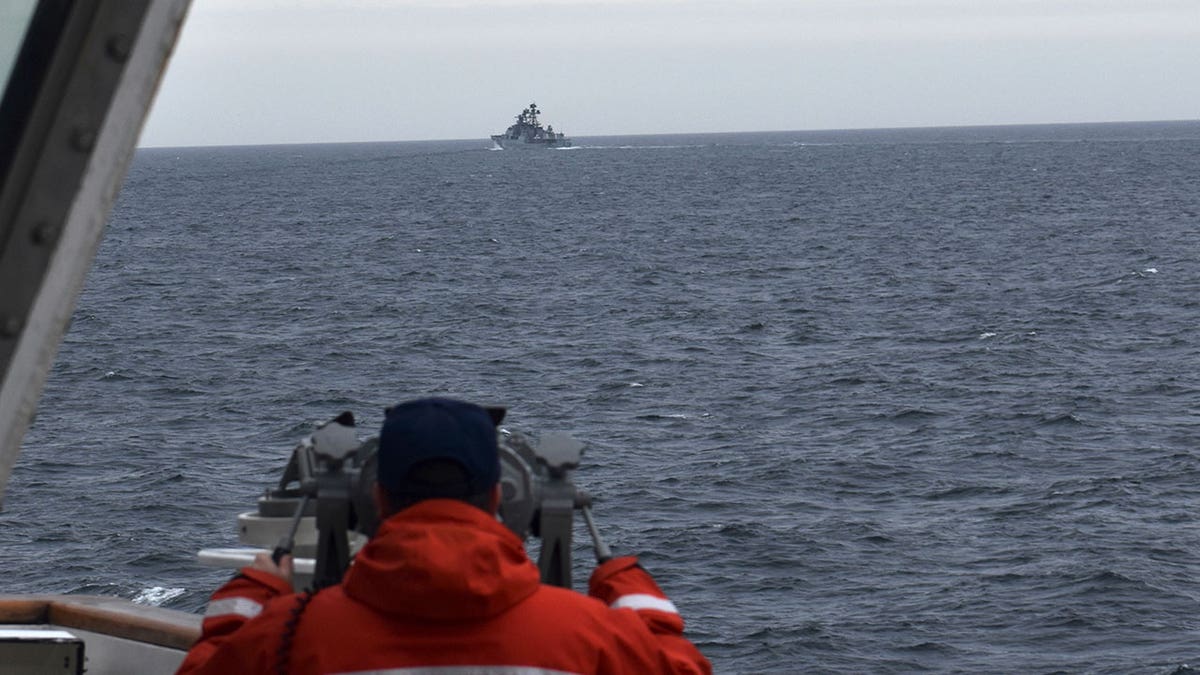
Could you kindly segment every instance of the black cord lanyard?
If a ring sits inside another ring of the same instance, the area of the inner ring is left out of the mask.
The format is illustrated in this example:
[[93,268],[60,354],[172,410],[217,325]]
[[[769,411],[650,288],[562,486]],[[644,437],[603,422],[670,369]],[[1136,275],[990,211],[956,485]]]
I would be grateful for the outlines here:
[[291,617],[286,621],[284,631],[277,654],[277,663],[276,670],[278,675],[288,675],[292,647],[301,617],[312,600],[323,588],[309,588],[298,599],[297,605],[291,611]]

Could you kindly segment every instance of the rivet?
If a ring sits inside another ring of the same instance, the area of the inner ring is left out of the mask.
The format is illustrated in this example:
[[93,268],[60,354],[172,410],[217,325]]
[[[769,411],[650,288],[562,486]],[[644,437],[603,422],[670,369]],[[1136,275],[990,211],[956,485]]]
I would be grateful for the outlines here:
[[89,152],[93,149],[97,139],[97,135],[94,130],[82,128],[78,128],[71,134],[71,144],[73,148],[81,152]]
[[51,244],[58,239],[60,231],[60,226],[45,222],[40,222],[32,229],[31,238],[35,245],[44,245]]
[[105,44],[105,50],[108,56],[119,63],[123,63],[128,59],[131,52],[132,43],[129,37],[123,34],[118,34],[110,37]]
[[8,338],[16,337],[20,333],[21,327],[21,318],[15,317],[5,317],[0,323],[0,336]]

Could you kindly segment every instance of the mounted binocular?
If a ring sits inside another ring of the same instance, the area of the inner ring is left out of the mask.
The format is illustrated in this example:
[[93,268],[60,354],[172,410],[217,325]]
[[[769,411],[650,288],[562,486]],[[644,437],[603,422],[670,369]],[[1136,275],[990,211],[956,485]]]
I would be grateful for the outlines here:
[[[309,580],[317,588],[338,583],[358,548],[373,534],[380,521],[371,496],[376,477],[378,436],[360,442],[356,434],[354,415],[345,411],[301,440],[293,450],[277,486],[266,490],[258,501],[258,510],[238,515],[240,543],[273,550],[276,561],[285,553],[296,556],[296,581]],[[534,535],[542,540],[537,563],[544,583],[571,588],[571,552],[575,510],[580,510],[590,533],[598,561],[612,557],[591,519],[591,498],[571,481],[571,472],[579,466],[584,444],[564,434],[544,433],[535,440],[500,427],[506,409],[493,407],[487,409],[497,427],[502,495],[498,518],[523,541]]]

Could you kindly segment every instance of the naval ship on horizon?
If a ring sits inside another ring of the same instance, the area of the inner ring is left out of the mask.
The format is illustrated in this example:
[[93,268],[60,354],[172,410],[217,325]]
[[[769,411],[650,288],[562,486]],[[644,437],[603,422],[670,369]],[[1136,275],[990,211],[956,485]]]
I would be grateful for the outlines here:
[[491,135],[491,139],[497,147],[502,149],[515,148],[540,148],[571,147],[571,140],[565,137],[564,133],[555,132],[550,124],[543,127],[537,118],[540,112],[535,103],[532,103],[516,117],[516,123],[508,127],[503,134]]

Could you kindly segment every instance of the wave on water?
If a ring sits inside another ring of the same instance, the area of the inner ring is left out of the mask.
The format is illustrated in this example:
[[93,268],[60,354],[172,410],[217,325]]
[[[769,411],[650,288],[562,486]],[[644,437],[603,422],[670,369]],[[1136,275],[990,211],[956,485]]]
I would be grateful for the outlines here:
[[169,588],[157,586],[146,588],[139,592],[132,600],[136,604],[155,606],[160,606],[169,601],[183,595],[187,590],[183,588]]
[[651,145],[629,144],[627,145],[578,145],[567,148],[558,148],[564,150],[572,149],[603,150],[665,150],[699,148],[709,147],[701,144],[671,145]]

